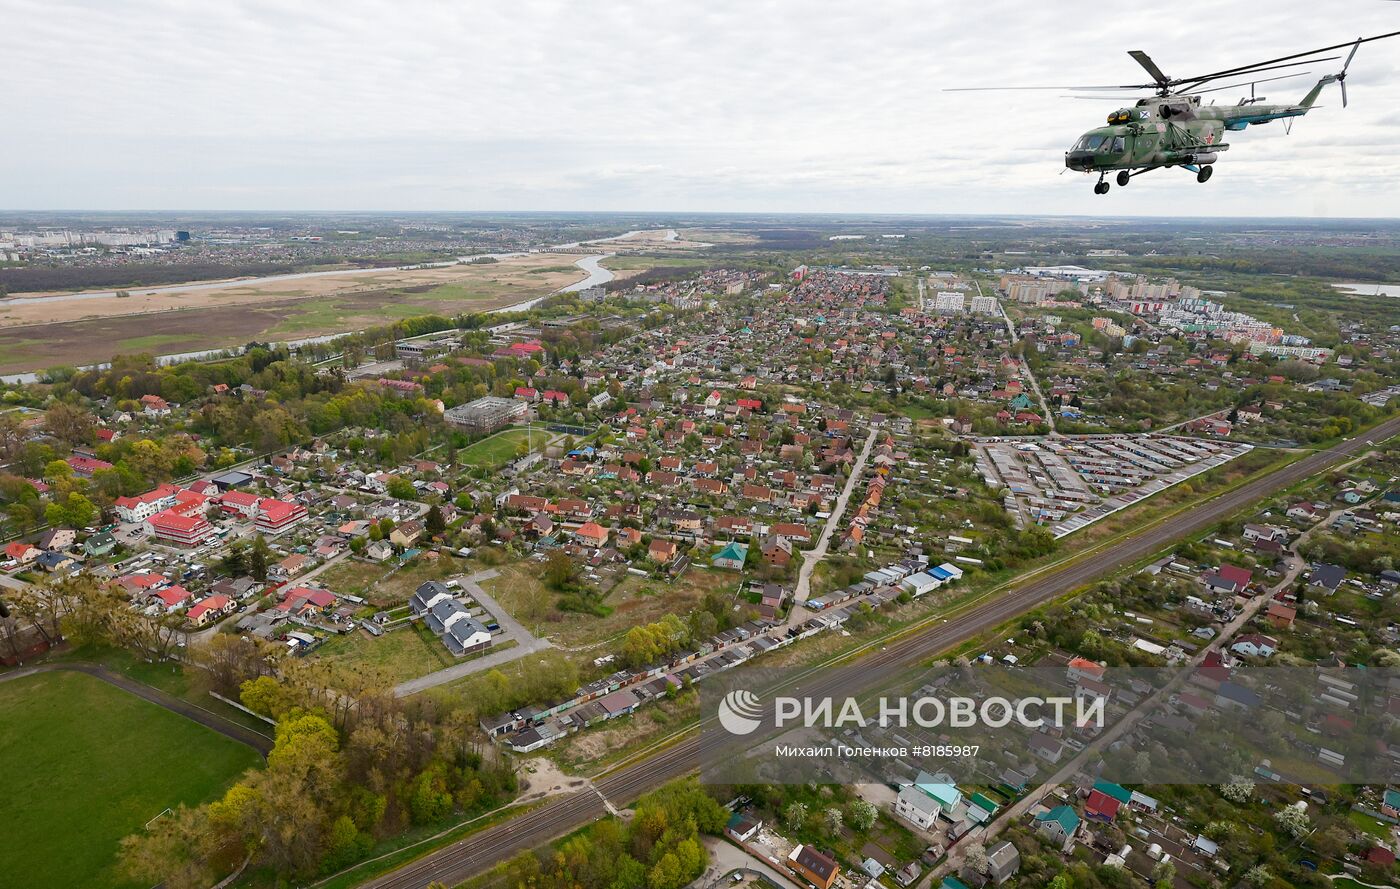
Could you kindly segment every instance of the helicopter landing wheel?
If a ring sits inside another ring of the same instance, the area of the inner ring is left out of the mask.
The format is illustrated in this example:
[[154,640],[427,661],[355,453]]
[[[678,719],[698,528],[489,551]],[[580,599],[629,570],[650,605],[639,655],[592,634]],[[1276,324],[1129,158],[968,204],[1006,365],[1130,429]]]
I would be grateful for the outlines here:
[[1109,183],[1105,181],[1099,181],[1094,187],[1094,193],[1102,195],[1108,192],[1110,187]]
[[1213,167],[1210,165],[1203,165],[1197,173],[1197,181],[1200,183],[1205,183],[1210,179],[1213,173]]
[[1116,179],[1117,183],[1120,187],[1126,186],[1130,181],[1131,176],[1129,172],[1125,170],[1118,172]]

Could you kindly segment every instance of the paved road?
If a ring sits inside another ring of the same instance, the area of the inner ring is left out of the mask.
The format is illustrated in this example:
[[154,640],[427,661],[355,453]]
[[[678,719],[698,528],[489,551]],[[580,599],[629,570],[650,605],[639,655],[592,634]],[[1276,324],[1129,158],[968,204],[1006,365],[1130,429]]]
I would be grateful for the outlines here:
[[[1246,505],[1318,473],[1367,448],[1369,440],[1380,441],[1400,433],[1399,416],[1381,424],[1364,437],[1340,443],[1176,515],[1135,536],[1127,538],[1103,557],[1082,560],[1047,574],[918,635],[899,640],[859,660],[872,676],[924,661],[1009,620],[1038,605],[1148,557],[1175,540],[1210,527]],[[577,793],[461,840],[364,885],[376,889],[420,889],[435,879],[454,886],[526,849],[533,848],[601,817],[607,809],[595,793]],[[650,756],[639,758],[594,782],[596,789],[615,804],[626,804],[650,790],[697,769],[700,763],[700,735],[694,734]],[[832,681],[817,680],[803,688],[810,697],[840,693]]]
[[496,569],[488,569],[471,576],[460,578],[463,588],[497,619],[502,629],[504,638],[514,640],[516,645],[404,682],[394,688],[395,697],[405,697],[435,686],[441,685],[484,670],[507,663],[552,647],[548,640],[533,635],[494,600],[479,584],[498,575]]
[[31,585],[8,574],[0,573],[0,586],[18,591],[24,591],[29,589]]
[[98,664],[79,662],[65,663],[45,663],[0,674],[0,683],[40,673],[59,671],[73,671],[92,676],[134,695],[205,726],[216,732],[253,748],[265,757],[271,750],[274,742],[271,738],[182,699],[177,698],[124,676]]
[[[1028,363],[1024,358],[1020,358],[1019,363],[1026,378],[1039,405],[1044,419],[1048,426],[1050,436],[1059,436],[1056,426],[1054,413],[1043,395],[1039,384]],[[1002,305],[1001,312],[1013,345],[1018,341],[1019,337],[1011,319]],[[981,292],[979,283],[977,287],[980,296]]]
[[795,602],[800,606],[809,597],[811,576],[815,568],[824,558],[828,550],[831,538],[839,525],[850,499],[864,472],[865,466],[879,431],[877,427],[871,429],[863,448],[856,461],[845,485],[815,547],[804,554],[794,595]]

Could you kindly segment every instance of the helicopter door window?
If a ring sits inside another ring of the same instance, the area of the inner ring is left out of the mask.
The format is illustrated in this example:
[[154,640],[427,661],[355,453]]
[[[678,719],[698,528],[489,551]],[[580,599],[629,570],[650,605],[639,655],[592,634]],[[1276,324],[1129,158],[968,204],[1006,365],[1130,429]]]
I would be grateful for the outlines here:
[[1120,154],[1124,152],[1125,148],[1125,138],[1122,136],[1117,136],[1112,139],[1111,153]]

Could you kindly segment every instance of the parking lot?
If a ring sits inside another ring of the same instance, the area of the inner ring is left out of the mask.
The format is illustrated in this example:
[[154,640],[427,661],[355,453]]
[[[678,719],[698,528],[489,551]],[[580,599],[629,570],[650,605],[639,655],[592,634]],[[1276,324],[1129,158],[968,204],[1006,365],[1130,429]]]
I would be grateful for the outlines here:
[[979,472],[987,482],[1005,490],[1005,504],[1021,526],[1049,525],[1057,538],[1062,537],[1196,475],[1218,467],[1252,450],[1253,446],[1178,437],[1115,435],[1029,440],[1001,438],[980,439],[976,444]]

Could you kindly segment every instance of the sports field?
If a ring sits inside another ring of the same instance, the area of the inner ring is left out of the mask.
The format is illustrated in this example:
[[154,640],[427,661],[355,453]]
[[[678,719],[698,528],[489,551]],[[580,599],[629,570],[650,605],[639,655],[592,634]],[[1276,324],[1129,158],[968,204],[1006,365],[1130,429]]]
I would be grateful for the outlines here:
[[532,436],[527,427],[515,427],[500,432],[492,436],[472,444],[459,453],[458,458],[462,464],[470,466],[482,466],[493,468],[506,464],[517,457],[517,448],[532,438],[535,450],[539,450],[551,439],[558,436],[536,426]]
[[0,774],[4,775],[5,792],[0,795],[0,824],[4,825],[4,841],[0,843],[0,884],[40,889],[126,887],[114,869],[119,841],[170,806],[199,804],[219,796],[240,773],[262,762],[254,750],[88,675],[55,671],[0,683]]

